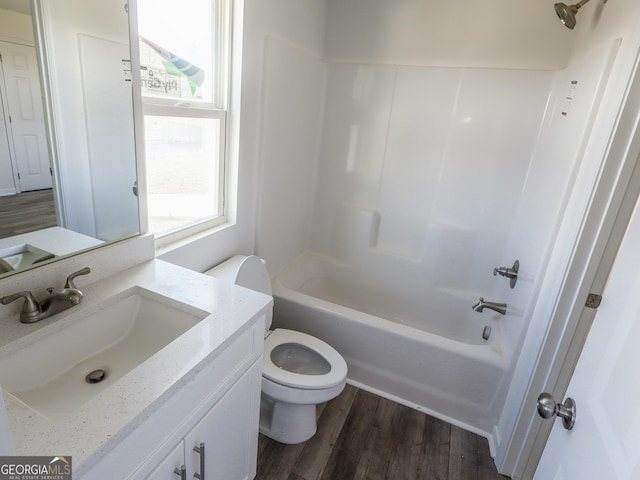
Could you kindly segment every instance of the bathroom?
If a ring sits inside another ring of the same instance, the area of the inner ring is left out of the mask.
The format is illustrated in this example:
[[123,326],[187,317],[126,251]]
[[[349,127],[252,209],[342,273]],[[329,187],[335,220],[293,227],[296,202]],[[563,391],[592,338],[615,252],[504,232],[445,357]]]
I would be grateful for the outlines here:
[[[229,225],[173,244],[156,244],[152,256],[201,273],[235,254],[254,253],[265,260],[276,291],[274,323],[283,322],[304,270],[330,270],[326,277],[357,286],[367,299],[384,297],[378,310],[397,302],[395,314],[406,313],[427,334],[410,332],[408,336],[442,337],[457,322],[453,349],[472,359],[457,370],[444,370],[444,379],[466,374],[465,379],[433,393],[419,377],[396,380],[399,372],[424,369],[424,362],[453,362],[447,357],[421,357],[425,344],[394,344],[393,350],[408,349],[406,356],[383,359],[358,352],[357,323],[348,327],[353,333],[334,328],[324,331],[311,322],[298,328],[324,338],[348,358],[351,382],[440,417],[488,438],[497,465],[510,475],[511,445],[521,415],[520,407],[554,311],[577,239],[626,95],[640,43],[636,28],[640,7],[628,0],[592,1],[581,8],[576,28],[570,31],[557,21],[552,5],[541,2],[466,2],[331,0],[265,2],[246,0],[235,11],[242,28],[242,53],[237,164],[231,166],[233,197],[228,206]],[[1,294],[43,287],[85,264],[75,257],[0,280]],[[136,262],[149,257],[149,238],[144,236],[137,252],[118,250],[118,244],[95,252],[105,276]],[[480,298],[507,304],[506,314],[470,309]],[[495,267],[511,267],[517,259],[520,264],[516,285],[493,273]],[[473,395],[483,403],[477,406],[463,395],[473,379]],[[386,374],[377,362],[396,362]],[[402,337],[395,330],[379,341]],[[108,260],[117,254],[122,266]],[[374,342],[360,350],[376,349]]]

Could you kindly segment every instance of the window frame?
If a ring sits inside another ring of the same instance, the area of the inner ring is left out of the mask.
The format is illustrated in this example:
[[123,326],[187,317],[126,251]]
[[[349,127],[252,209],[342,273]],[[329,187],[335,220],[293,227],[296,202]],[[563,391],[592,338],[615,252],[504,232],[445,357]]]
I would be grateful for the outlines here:
[[214,119],[219,121],[219,149],[217,162],[218,172],[218,210],[217,215],[160,232],[152,232],[158,249],[223,225],[229,222],[228,202],[229,184],[228,179],[230,155],[229,140],[231,135],[228,121],[231,96],[232,65],[231,61],[232,47],[232,0],[211,0],[214,5],[212,17],[212,24],[215,28],[216,35],[212,40],[214,87],[212,93],[212,101],[179,99],[148,95],[141,92],[142,120],[149,116]]

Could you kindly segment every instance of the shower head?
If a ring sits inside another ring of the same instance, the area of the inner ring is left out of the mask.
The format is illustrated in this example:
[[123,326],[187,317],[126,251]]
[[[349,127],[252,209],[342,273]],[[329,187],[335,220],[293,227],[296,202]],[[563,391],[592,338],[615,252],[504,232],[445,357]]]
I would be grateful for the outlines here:
[[569,29],[574,29],[576,22],[576,15],[579,9],[590,0],[580,0],[577,4],[569,6],[563,3],[555,3],[554,8],[556,13],[561,22]]

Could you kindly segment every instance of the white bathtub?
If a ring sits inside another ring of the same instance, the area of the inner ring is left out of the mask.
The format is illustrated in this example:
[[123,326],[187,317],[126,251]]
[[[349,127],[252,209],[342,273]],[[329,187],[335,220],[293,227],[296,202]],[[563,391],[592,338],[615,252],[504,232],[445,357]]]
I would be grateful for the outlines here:
[[[501,405],[496,405],[497,392],[501,387],[507,363],[502,350],[499,320],[491,322],[492,332],[488,342],[482,338],[483,324],[478,321],[464,328],[465,323],[445,319],[424,323],[424,313],[417,303],[404,302],[397,294],[388,295],[383,291],[361,288],[349,268],[328,258],[306,253],[273,278],[274,300],[274,326],[298,330],[320,338],[336,348],[345,358],[349,367],[349,382],[487,437],[492,442],[491,434],[496,423]],[[363,279],[362,284],[373,284],[369,279]]]

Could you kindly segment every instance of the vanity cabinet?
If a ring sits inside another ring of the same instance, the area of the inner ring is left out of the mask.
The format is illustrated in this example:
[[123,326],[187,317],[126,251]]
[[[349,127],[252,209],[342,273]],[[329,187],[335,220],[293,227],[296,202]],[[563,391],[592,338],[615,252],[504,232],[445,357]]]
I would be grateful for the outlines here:
[[[202,415],[198,412],[199,419],[196,424],[159,463],[154,457],[132,478],[137,478],[177,480],[181,478],[177,471],[185,467],[185,478],[192,479],[197,472],[199,480],[242,480],[254,478],[255,472],[256,452],[253,439],[257,438],[257,417],[261,377],[261,363],[255,363],[231,388],[225,395]],[[156,467],[147,475],[141,476],[149,467]],[[203,465],[205,474],[201,475]]]
[[[210,409],[198,424],[184,439],[187,472],[199,472],[201,480],[203,477],[200,467],[203,463],[207,471],[204,480],[225,479],[234,479],[243,480],[253,478],[256,472],[257,448],[253,449],[253,444],[258,438],[258,422],[262,369],[262,362],[254,365],[214,407]],[[200,446],[204,446],[204,453],[195,451]]]
[[[185,466],[185,478],[211,480],[241,480],[255,478],[256,468],[260,399],[262,375],[262,355],[264,335],[264,314],[251,327],[227,345],[221,348],[221,352],[168,398],[161,406],[147,416],[141,424],[136,426],[121,440],[114,439],[117,445],[80,478],[95,480],[121,478],[126,479],[180,480],[180,467]],[[203,444],[205,475],[201,477],[201,455],[193,449]]]

